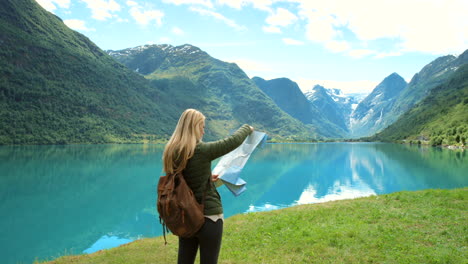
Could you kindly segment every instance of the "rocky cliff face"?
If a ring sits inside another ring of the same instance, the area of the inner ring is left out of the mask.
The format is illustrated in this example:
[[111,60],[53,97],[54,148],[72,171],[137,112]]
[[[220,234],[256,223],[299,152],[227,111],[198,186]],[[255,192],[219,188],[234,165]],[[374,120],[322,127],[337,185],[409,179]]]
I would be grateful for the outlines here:
[[322,86],[316,85],[310,90],[304,93],[310,102],[323,112],[327,119],[331,120],[340,126],[346,133],[346,137],[351,137],[350,130],[350,117],[353,112],[359,103],[368,94],[355,93],[357,94],[343,94],[340,89],[328,89]]
[[383,128],[384,123],[383,121],[393,106],[397,97],[407,86],[406,81],[395,72],[384,79],[364,100],[359,103],[353,112],[350,117],[350,133],[352,137],[359,137],[372,135]]

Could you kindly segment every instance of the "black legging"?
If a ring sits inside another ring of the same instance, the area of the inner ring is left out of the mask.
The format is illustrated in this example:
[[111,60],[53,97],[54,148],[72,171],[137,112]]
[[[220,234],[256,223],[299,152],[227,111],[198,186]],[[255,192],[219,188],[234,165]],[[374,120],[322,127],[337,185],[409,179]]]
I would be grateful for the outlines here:
[[209,219],[205,217],[205,223],[195,236],[190,238],[179,238],[178,260],[178,264],[193,264],[195,260],[198,249],[200,246],[200,264],[216,264],[218,260],[221,244],[223,229],[223,221],[219,218],[216,223]]

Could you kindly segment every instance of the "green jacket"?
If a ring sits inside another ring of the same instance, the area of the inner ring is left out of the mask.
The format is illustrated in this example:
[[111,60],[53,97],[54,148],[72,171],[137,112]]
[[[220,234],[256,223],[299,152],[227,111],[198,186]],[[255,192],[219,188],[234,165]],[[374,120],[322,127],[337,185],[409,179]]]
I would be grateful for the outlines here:
[[211,169],[211,161],[228,153],[240,146],[247,136],[251,133],[251,128],[245,124],[232,135],[224,139],[212,142],[200,142],[196,147],[193,156],[187,161],[187,165],[183,172],[184,177],[188,185],[192,190],[198,202],[201,203],[202,201],[204,189],[207,188],[205,201],[204,215],[214,215],[223,213],[223,210],[220,196],[216,189],[214,183],[210,180],[208,187],[207,187],[208,179],[211,179],[212,174]]

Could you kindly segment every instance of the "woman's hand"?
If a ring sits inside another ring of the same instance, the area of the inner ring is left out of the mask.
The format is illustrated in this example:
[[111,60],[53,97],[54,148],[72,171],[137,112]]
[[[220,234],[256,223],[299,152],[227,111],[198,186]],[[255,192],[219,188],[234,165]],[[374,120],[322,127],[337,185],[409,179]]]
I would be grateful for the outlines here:
[[215,174],[212,174],[212,181],[215,182],[219,180],[219,177],[218,179],[219,175]]
[[254,132],[254,128],[251,126],[249,126],[251,130],[251,132]]

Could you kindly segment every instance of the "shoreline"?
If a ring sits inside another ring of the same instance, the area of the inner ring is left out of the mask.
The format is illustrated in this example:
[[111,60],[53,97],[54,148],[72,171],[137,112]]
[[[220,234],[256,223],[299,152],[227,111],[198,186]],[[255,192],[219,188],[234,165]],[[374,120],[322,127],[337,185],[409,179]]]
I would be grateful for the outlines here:
[[[453,150],[464,150],[468,148],[468,145],[430,145],[428,141],[419,143],[411,141],[412,142],[406,142],[406,139],[401,142],[391,141],[373,141],[353,139],[337,139],[335,140],[298,140],[294,141],[284,140],[267,140],[266,144],[267,143],[272,144],[303,144],[326,143],[388,143],[406,145],[418,145],[428,147],[436,147],[448,149]],[[144,142],[113,142],[91,143],[81,143],[59,144],[16,144],[0,145],[0,147],[8,147],[33,146],[67,146],[90,145],[163,145],[167,143],[167,141],[158,141],[150,142],[146,141]]]

